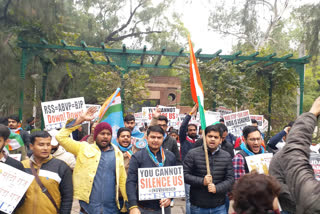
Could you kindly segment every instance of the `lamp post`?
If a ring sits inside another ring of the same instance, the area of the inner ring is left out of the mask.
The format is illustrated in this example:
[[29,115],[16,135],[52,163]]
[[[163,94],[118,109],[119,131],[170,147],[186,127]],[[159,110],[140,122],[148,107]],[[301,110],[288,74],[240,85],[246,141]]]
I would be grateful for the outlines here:
[[37,95],[36,80],[39,79],[40,75],[35,73],[36,74],[32,74],[31,77],[34,83],[34,90],[33,105],[33,112],[32,116],[34,117],[34,122],[35,120],[34,126],[36,129],[36,107],[37,101],[36,103],[37,98],[36,100]]

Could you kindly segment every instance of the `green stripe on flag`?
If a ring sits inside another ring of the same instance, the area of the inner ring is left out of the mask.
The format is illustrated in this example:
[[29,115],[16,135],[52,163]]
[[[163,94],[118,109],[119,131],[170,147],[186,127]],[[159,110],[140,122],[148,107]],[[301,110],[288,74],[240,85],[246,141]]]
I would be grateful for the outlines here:
[[206,123],[204,111],[204,107],[201,105],[200,98],[201,97],[197,96],[198,101],[198,105],[200,117],[201,127],[202,130],[205,130],[206,126]]
[[121,112],[122,110],[122,105],[120,104],[115,104],[117,105],[113,105],[109,107],[107,111],[104,115],[101,120],[102,121],[108,117],[108,115],[110,115],[112,113],[117,112]]

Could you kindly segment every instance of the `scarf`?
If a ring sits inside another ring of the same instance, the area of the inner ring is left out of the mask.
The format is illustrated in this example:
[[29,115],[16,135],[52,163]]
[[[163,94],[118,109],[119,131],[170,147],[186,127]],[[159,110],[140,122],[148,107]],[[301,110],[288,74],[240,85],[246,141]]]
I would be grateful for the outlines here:
[[193,144],[196,142],[197,138],[194,139],[188,136],[186,138],[187,141]]
[[129,156],[129,160],[133,154],[132,149],[131,151],[132,147],[132,144],[131,144],[127,147],[125,147],[121,146],[118,142],[117,144],[118,148],[124,153],[127,154],[128,158]]
[[[240,147],[241,149],[242,150],[247,154],[250,156],[255,155],[255,153],[254,153],[248,149],[248,148],[245,143],[241,143]],[[265,153],[265,151],[263,147],[261,146],[260,145],[260,150],[259,154],[261,154]]]
[[160,164],[156,157],[150,150],[149,146],[147,144],[146,148],[147,152],[148,152],[149,156],[154,163],[159,167],[163,167],[166,159],[163,148],[162,147],[161,145],[160,149],[162,160],[162,161]]

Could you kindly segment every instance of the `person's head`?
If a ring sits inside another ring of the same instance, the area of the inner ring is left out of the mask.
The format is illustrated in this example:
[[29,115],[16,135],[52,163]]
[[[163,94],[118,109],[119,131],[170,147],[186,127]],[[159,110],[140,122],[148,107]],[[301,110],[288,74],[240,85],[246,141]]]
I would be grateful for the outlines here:
[[222,123],[218,123],[217,125],[218,125],[222,132],[222,141],[226,141],[225,140],[228,134],[228,130],[226,126]]
[[80,132],[84,131],[83,130],[82,124],[80,127],[79,125],[78,131]]
[[219,125],[220,124],[215,124],[217,125],[211,125],[207,127],[206,126],[205,132],[205,136],[208,149],[212,152],[216,150],[222,142],[222,134],[223,134],[222,130]]
[[219,122],[223,124],[224,124],[224,119],[220,119]]
[[34,155],[35,159],[42,160],[48,158],[51,152],[52,147],[51,145],[51,141],[52,137],[51,136],[48,132],[44,131],[36,131],[31,134],[31,144],[29,145],[31,150],[33,151],[33,157]]
[[130,129],[132,131],[134,128],[136,124],[135,123],[135,119],[134,115],[130,114],[129,114],[127,115],[126,115],[124,119],[124,123],[125,127]]
[[157,125],[159,125],[166,133],[167,128],[168,120],[166,116],[160,115],[157,121]]
[[197,134],[197,126],[194,124],[189,124],[187,128],[187,135],[192,138],[196,138]]
[[263,174],[251,173],[243,176],[236,182],[233,188],[232,195],[233,195],[234,203],[233,207],[236,213],[255,214],[264,214],[268,211],[273,210],[273,202],[275,198],[279,195],[280,191],[280,185],[276,179],[270,176],[265,175]]
[[7,126],[6,126],[2,124],[0,124],[0,153],[1,153],[3,149],[9,142],[10,131]]
[[178,141],[179,137],[178,132],[176,129],[172,129],[170,133],[168,134],[177,141]]
[[154,125],[156,126],[149,126],[148,130],[147,131],[147,139],[148,145],[151,151],[156,152],[159,150],[163,142],[163,140],[165,133],[163,129],[158,125]]
[[248,148],[250,150],[254,153],[257,154],[260,152],[262,141],[261,134],[258,128],[259,127],[253,126],[247,126],[243,129],[243,133],[244,141]]
[[109,124],[105,122],[102,122],[95,126],[94,134],[93,138],[96,143],[101,150],[103,150],[107,149],[110,145],[112,137],[112,128]]
[[257,120],[253,119],[251,119],[252,126],[258,127],[258,123]]
[[131,130],[129,128],[123,127],[124,128],[120,128],[117,133],[117,141],[122,147],[126,147],[130,146],[131,142]]
[[283,140],[286,141],[286,139],[294,123],[294,121],[289,122],[285,127],[284,125],[284,129],[286,133],[286,134],[287,135],[283,136]]
[[8,118],[6,117],[0,117],[0,124],[7,126],[8,126]]
[[202,136],[203,131],[200,125],[199,128],[198,135],[201,136]]
[[20,124],[20,121],[18,116],[16,115],[12,115],[8,117],[8,127],[11,129],[17,129]]
[[29,125],[33,125],[35,123],[34,118],[35,117],[31,117],[26,120],[26,121]]

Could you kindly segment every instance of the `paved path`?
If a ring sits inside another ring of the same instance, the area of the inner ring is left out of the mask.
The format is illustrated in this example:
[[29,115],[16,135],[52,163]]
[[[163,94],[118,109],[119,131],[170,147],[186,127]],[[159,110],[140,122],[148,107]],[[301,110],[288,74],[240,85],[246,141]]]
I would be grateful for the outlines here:
[[[174,201],[174,205],[171,209],[171,213],[174,214],[185,214],[185,201],[181,199],[175,199]],[[71,214],[79,214],[80,208],[78,200],[74,199]]]

